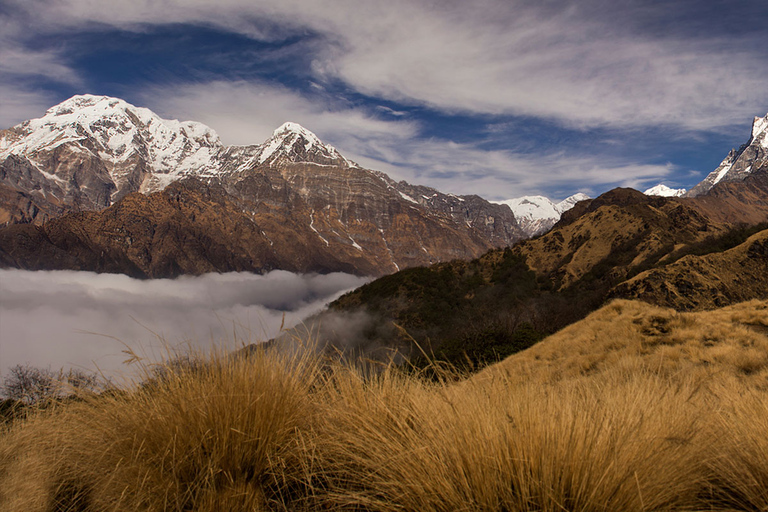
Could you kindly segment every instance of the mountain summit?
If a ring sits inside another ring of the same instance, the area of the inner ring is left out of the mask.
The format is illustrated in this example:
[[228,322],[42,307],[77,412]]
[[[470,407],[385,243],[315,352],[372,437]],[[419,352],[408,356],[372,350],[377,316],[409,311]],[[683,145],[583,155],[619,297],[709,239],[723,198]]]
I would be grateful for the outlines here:
[[148,109],[136,107],[120,99],[103,96],[79,95],[49,109],[42,118],[30,120],[0,133],[0,162],[12,157],[12,165],[4,166],[3,181],[22,189],[40,190],[56,202],[73,203],[84,209],[99,209],[109,206],[132,191],[149,192],[160,190],[180,177],[208,164],[224,147],[215,131],[201,123],[162,119]]
[[646,195],[652,196],[671,197],[681,197],[686,193],[686,189],[683,188],[679,189],[675,189],[667,186],[663,184],[659,184],[655,186],[648,189],[643,192]]
[[764,117],[755,117],[753,121],[750,139],[738,149],[732,149],[720,165],[703,180],[684,195],[694,197],[706,193],[716,185],[723,182],[743,180],[759,168],[768,166],[768,114]]
[[300,125],[292,122],[286,122],[273,132],[272,136],[260,146],[263,148],[258,157],[259,165],[276,165],[282,162],[311,162],[323,165],[332,165],[344,167],[360,167],[342,156],[333,146],[325,144],[313,133]]

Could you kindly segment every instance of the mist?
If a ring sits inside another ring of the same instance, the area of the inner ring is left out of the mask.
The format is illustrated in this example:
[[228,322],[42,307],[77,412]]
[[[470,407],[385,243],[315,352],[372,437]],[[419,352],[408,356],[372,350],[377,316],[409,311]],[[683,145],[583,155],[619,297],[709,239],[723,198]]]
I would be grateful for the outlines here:
[[345,292],[360,286],[370,279],[341,273],[322,275],[273,271],[263,275],[245,273],[209,274],[197,277],[185,276],[174,279],[138,280],[123,275],[70,271],[44,271],[0,270],[0,377],[17,364],[66,369],[73,368],[100,372],[110,377],[131,374],[132,369],[124,363],[132,351],[147,362],[157,361],[174,351],[216,348],[235,349],[247,344],[265,341],[278,335],[281,327],[288,328],[298,324],[305,318],[320,311],[330,302]]

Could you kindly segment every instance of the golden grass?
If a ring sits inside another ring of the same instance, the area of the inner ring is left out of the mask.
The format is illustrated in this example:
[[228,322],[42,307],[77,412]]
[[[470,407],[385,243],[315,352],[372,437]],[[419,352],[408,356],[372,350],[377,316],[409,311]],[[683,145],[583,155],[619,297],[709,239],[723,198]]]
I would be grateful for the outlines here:
[[536,346],[461,382],[429,382],[391,367],[377,375],[326,362],[258,351],[247,357],[214,356],[203,364],[170,368],[164,379],[109,396],[92,397],[35,415],[0,434],[0,511],[229,511],[294,510],[413,511],[545,511],[768,510],[768,370],[763,359],[767,345],[768,303],[756,301],[705,314],[681,314],[633,302],[617,301]]

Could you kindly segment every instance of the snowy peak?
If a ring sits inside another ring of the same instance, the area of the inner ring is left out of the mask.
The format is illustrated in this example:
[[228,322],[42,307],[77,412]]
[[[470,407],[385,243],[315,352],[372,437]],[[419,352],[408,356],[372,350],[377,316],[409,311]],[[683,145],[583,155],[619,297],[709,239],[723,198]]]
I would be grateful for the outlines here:
[[208,159],[222,147],[219,137],[211,128],[199,123],[162,119],[148,109],[134,106],[120,99],[105,96],[77,95],[49,109],[42,118],[29,120],[9,130],[9,135],[0,138],[0,158],[12,154],[33,157],[38,154],[50,152],[66,143],[82,151],[87,151],[114,165],[136,157],[143,159],[153,173],[171,173],[180,168],[188,168]]
[[644,194],[650,196],[673,197],[681,197],[686,193],[686,189],[683,188],[679,189],[675,189],[667,186],[663,184],[659,184],[644,191]]
[[557,203],[544,196],[525,196],[499,202],[499,204],[505,204],[510,207],[519,223],[528,236],[534,236],[550,229],[560,218],[564,212],[570,209],[578,202],[590,198],[586,194],[577,193]]
[[315,134],[298,124],[291,122],[286,122],[273,132],[272,136],[263,144],[258,159],[258,164],[273,166],[285,162],[298,163],[303,162],[324,165],[334,165],[344,167],[359,167],[355,163],[348,160],[344,157],[332,146],[323,143]]
[[756,169],[768,164],[768,114],[764,117],[754,117],[749,141],[738,149],[732,149],[719,166],[688,192],[684,195],[692,197],[706,193],[719,182],[744,180],[748,176]]
[[566,211],[574,207],[578,202],[590,199],[589,196],[583,193],[578,193],[570,196],[554,206],[556,210],[560,215]]
[[753,121],[752,132],[752,141],[759,141],[762,147],[768,148],[768,113],[766,116],[761,118],[756,116]]

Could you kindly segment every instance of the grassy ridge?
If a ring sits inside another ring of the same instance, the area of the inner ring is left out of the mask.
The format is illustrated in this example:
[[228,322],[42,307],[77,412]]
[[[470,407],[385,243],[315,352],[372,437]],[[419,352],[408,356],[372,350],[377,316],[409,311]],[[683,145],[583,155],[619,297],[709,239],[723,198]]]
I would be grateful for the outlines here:
[[755,301],[709,314],[683,314],[621,300],[591,315],[584,321],[499,364],[461,382],[427,380],[391,367],[375,375],[326,362],[258,351],[241,358],[217,357],[196,364],[171,366],[157,378],[124,392],[83,398],[17,422],[0,436],[0,511],[248,511],[273,510],[440,511],[469,510],[529,511],[768,510],[768,361],[768,303]]
[[[369,325],[362,334],[368,343],[389,346],[399,333],[392,327],[392,322],[403,328],[432,358],[470,369],[482,367],[527,348],[549,335],[583,318],[603,304],[608,297],[633,297],[631,289],[617,286],[648,269],[664,269],[685,256],[694,257],[726,251],[742,244],[753,234],[765,230],[766,223],[752,226],[741,225],[695,243],[675,245],[674,240],[658,241],[656,250],[650,251],[647,246],[659,235],[651,228],[641,230],[617,241],[606,256],[591,262],[591,267],[575,278],[571,275],[568,287],[561,287],[567,263],[589,240],[589,236],[576,237],[571,251],[548,272],[533,272],[525,257],[512,248],[494,250],[475,260],[446,262],[427,267],[412,268],[375,280],[337,299],[330,307],[334,312],[351,313],[363,311],[370,316]],[[701,299],[701,295],[718,296],[717,306],[764,295],[760,280],[750,287],[739,287],[743,293],[730,300],[719,289],[705,292],[710,286],[687,290],[687,295]],[[666,297],[660,296],[642,296],[644,300],[659,303]],[[709,285],[728,289],[726,285],[715,277]],[[560,232],[552,231],[540,238],[556,239]],[[739,262],[730,262],[729,267],[735,267]],[[677,282],[686,280],[666,277]],[[419,350],[413,349],[413,355],[418,356]],[[724,275],[728,269],[720,269]]]

